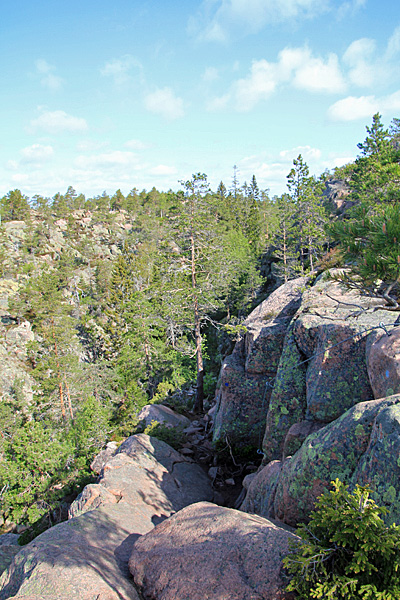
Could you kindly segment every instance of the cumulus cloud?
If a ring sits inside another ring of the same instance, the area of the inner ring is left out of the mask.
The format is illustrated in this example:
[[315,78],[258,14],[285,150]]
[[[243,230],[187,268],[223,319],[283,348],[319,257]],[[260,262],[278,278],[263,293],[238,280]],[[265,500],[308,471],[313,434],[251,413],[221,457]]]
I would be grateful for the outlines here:
[[32,146],[26,147],[21,150],[21,162],[26,163],[40,164],[49,161],[53,157],[54,151],[52,146],[46,146],[39,144],[33,144]]
[[54,111],[45,111],[37,118],[32,120],[30,124],[33,131],[39,130],[51,134],[56,134],[65,132],[76,133],[86,132],[88,129],[87,121],[83,118],[76,117],[68,114],[64,111],[60,110]]
[[247,111],[251,109],[262,100],[268,99],[275,92],[279,79],[279,73],[277,73],[277,66],[263,59],[258,61],[253,61],[251,68],[250,73],[246,78],[240,79],[234,84],[234,93],[236,101],[236,106],[239,111]]
[[328,112],[328,117],[333,120],[338,121],[350,121],[369,118],[377,112],[381,113],[399,111],[400,109],[400,90],[390,95],[379,98],[373,95],[356,97],[350,96],[340,100],[329,107]]
[[36,72],[40,79],[41,84],[46,88],[52,91],[57,91],[63,86],[64,82],[62,78],[55,74],[56,68],[43,59],[39,59],[35,61]]
[[168,120],[174,120],[185,115],[184,114],[183,100],[179,97],[175,95],[173,91],[168,86],[148,94],[144,99],[144,107],[150,112],[161,115],[163,117]]
[[233,98],[235,107],[239,111],[248,111],[254,108],[259,102],[267,100],[270,96],[276,92],[281,85],[285,84],[315,93],[339,93],[345,91],[346,84],[340,69],[338,58],[335,54],[329,54],[326,59],[314,55],[308,47],[300,48],[285,48],[279,53],[277,62],[270,62],[264,59],[253,61],[249,74],[233,83],[229,92],[208,102],[207,106],[208,110],[224,109]]
[[204,0],[198,13],[189,20],[188,28],[189,32],[198,38],[209,41],[224,42],[230,37],[232,31],[239,30],[246,33],[254,33],[260,31],[265,25],[290,20],[309,18],[322,13],[329,8],[329,0],[287,0],[278,2],[274,0]]
[[313,92],[318,92],[337,93],[345,90],[346,85],[340,70],[338,59],[334,53],[329,55],[326,61],[318,57],[312,57],[310,52],[309,55],[298,67],[295,72],[293,83],[295,87],[307,90]]
[[129,54],[127,54],[118,59],[113,59],[105,63],[105,64],[100,70],[101,75],[112,78],[117,85],[121,85],[129,81],[131,77],[130,72],[133,68],[142,68],[141,64],[136,58]]
[[343,62],[349,69],[348,76],[352,84],[363,87],[372,85],[375,79],[376,67],[373,60],[373,56],[376,50],[376,44],[375,40],[367,38],[363,38],[352,42],[343,55]]

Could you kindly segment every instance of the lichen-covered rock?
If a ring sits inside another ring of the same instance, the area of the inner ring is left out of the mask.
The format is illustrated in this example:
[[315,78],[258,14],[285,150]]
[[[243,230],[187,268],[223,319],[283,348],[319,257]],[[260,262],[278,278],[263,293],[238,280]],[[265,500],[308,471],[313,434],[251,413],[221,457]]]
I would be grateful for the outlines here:
[[306,375],[307,399],[306,419],[328,423],[336,419],[354,404],[373,399],[374,395],[370,386],[365,357],[367,337],[369,333],[379,326],[379,322],[392,323],[396,320],[396,314],[381,310],[373,310],[380,303],[378,299],[364,297],[355,291],[347,291],[341,284],[322,278],[316,285],[305,292],[301,306],[294,323],[294,333],[297,345],[309,360]]
[[222,366],[217,393],[217,407],[214,418],[213,441],[219,444],[226,444],[226,438],[239,449],[245,446],[260,447],[264,431],[272,385],[267,385],[274,379],[278,366],[288,325],[300,304],[301,296],[308,279],[303,277],[286,283],[274,292],[250,314],[243,324],[247,328],[244,336],[236,345],[231,356],[227,357]]
[[310,435],[320,430],[320,429],[326,425],[315,421],[302,421],[291,426],[285,438],[283,450],[283,459],[293,455],[298,451],[306,438]]
[[302,364],[303,358],[295,342],[292,322],[287,331],[277,373],[269,401],[263,443],[264,463],[281,459],[285,437],[291,426],[304,418],[306,410],[306,366]]
[[[338,419],[307,438],[298,452],[291,458],[284,462],[277,487],[274,502],[274,515],[280,520],[294,526],[307,520],[318,496],[326,490],[332,480],[338,478],[347,484],[360,482],[360,472],[365,472],[367,463],[372,463],[368,457],[373,450],[370,440],[371,432],[376,429],[375,422],[381,413],[386,415],[385,410],[392,406],[393,414],[397,414],[400,395],[396,395],[389,398],[360,403],[350,409]],[[380,470],[379,477],[386,478],[386,468],[382,455],[378,461],[374,462],[376,470]],[[382,502],[384,492],[376,490],[378,501]],[[388,451],[395,449],[393,442],[393,437],[388,443]],[[364,481],[373,481],[371,465],[371,473]],[[388,455],[386,459],[388,465],[391,465],[392,458]],[[400,490],[400,478],[398,478],[396,492]],[[270,503],[268,498],[263,502]],[[400,512],[396,518],[400,519]],[[397,460],[398,455],[392,460]]]
[[265,517],[274,518],[274,502],[276,489],[282,468],[282,461],[274,460],[264,467],[256,474],[253,477],[248,487],[245,499],[239,509],[248,513],[253,513]]
[[151,532],[137,540],[128,564],[135,582],[142,590],[145,598],[161,600],[238,600],[288,600],[294,596],[284,590],[287,583],[282,567],[282,559],[288,554],[288,541],[297,537],[293,534],[260,517],[202,502],[184,509],[159,525]]
[[362,485],[368,485],[372,491],[372,498],[380,505],[386,506],[388,513],[384,519],[389,523],[400,524],[400,394],[388,399],[390,403],[397,397],[397,403],[387,405],[383,404],[374,422],[367,451],[361,458],[353,475],[352,482]]
[[373,332],[369,337],[367,345],[367,362],[368,374],[375,398],[380,398],[389,396],[400,392],[400,326],[388,331],[389,336],[382,330]]

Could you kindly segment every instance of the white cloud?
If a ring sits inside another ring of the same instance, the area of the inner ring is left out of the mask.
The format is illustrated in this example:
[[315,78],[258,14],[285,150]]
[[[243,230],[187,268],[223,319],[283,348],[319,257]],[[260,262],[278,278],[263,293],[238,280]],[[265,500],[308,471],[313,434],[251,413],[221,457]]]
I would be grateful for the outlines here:
[[21,162],[25,163],[29,163],[40,164],[48,161],[53,157],[54,151],[52,146],[46,146],[39,144],[33,144],[32,146],[26,147],[21,150],[21,155],[22,157]]
[[279,156],[283,159],[288,159],[292,160],[301,154],[303,158],[307,161],[308,160],[319,160],[321,157],[321,150],[317,148],[314,148],[310,146],[306,145],[307,146],[298,146],[289,150],[280,151]]
[[120,167],[131,167],[137,164],[137,155],[128,151],[118,151],[112,151],[112,152],[86,156],[86,155],[77,156],[74,162],[75,166],[82,169],[98,169]]
[[236,100],[236,108],[240,111],[247,111],[251,109],[262,100],[266,100],[273,94],[276,89],[278,79],[276,66],[263,59],[258,61],[253,61],[250,73],[247,78],[239,79],[234,85],[234,92]]
[[350,44],[343,56],[343,63],[349,67],[348,76],[351,82],[356,85],[362,87],[367,87],[373,84],[376,76],[377,68],[375,63],[373,60],[373,56],[376,50],[376,45],[375,40],[367,38],[362,38]]
[[40,130],[50,134],[56,134],[64,132],[79,133],[88,130],[88,126],[86,120],[82,118],[72,116],[61,110],[57,110],[55,111],[45,111],[37,118],[31,121],[31,127],[33,131]]
[[161,164],[156,166],[149,169],[149,174],[153,175],[164,176],[174,175],[177,173],[177,169],[174,167]]
[[350,121],[360,119],[364,120],[378,111],[378,102],[374,96],[363,96],[359,97],[349,96],[338,101],[329,107],[328,111],[328,115],[332,120],[341,121]]
[[231,99],[231,95],[232,94],[228,93],[224,95],[219,97],[216,97],[208,101],[206,105],[206,109],[211,112],[218,111],[223,109],[227,107]]
[[169,120],[173,120],[184,116],[183,100],[179,97],[175,96],[174,92],[168,86],[153,92],[144,97],[144,102],[145,108],[150,112],[161,115],[163,117]]
[[147,149],[151,147],[151,145],[147,143],[140,140],[134,139],[125,142],[124,145],[125,147],[130,149],[133,150],[143,150]]
[[61,77],[57,76],[54,72],[56,70],[54,66],[50,64],[44,59],[39,59],[35,61],[36,71],[40,78],[41,84],[48,89],[52,91],[56,91],[60,89],[63,85],[64,81]]
[[347,0],[338,6],[337,17],[340,20],[353,15],[366,5],[366,0]]
[[6,170],[13,171],[17,170],[19,167],[18,162],[10,159],[10,160],[7,161],[5,165]]
[[86,139],[79,141],[76,145],[77,150],[80,152],[88,152],[97,151],[101,148],[103,148],[109,146],[109,142],[108,141],[104,141],[89,139]]
[[254,33],[259,31],[267,24],[313,17],[326,11],[329,6],[329,0],[204,0],[198,13],[189,20],[188,28],[190,33],[201,39],[209,41],[224,42],[228,39],[233,31],[238,31],[246,33]]
[[389,38],[386,53],[386,58],[388,59],[392,59],[397,57],[397,56],[400,52],[400,26],[398,26],[394,31],[391,37]]
[[379,98],[373,95],[360,97],[350,96],[335,103],[328,109],[328,115],[330,119],[337,121],[350,121],[369,118],[377,112],[383,113],[388,112],[395,112],[400,110],[400,90],[388,96]]
[[303,89],[313,92],[318,92],[337,93],[345,90],[346,85],[339,68],[338,57],[334,54],[330,54],[326,62],[320,58],[314,58],[310,55],[296,70],[293,82],[294,86]]
[[219,110],[226,107],[232,98],[237,111],[248,111],[254,108],[259,102],[267,100],[284,84],[315,93],[336,93],[343,92],[346,88],[346,84],[341,72],[338,59],[335,54],[329,54],[326,59],[314,56],[308,47],[299,48],[285,48],[279,54],[276,62],[270,62],[264,59],[253,61],[249,74],[233,83],[229,92],[222,96],[208,101],[207,110]]
[[118,59],[113,59],[105,63],[104,67],[99,70],[102,76],[113,77],[115,84],[120,85],[124,84],[130,80],[130,71],[135,67],[142,68],[141,64],[136,58],[129,54],[127,54]]
[[207,67],[204,72],[202,76],[202,80],[208,83],[213,82],[219,79],[219,73],[217,68],[213,67]]

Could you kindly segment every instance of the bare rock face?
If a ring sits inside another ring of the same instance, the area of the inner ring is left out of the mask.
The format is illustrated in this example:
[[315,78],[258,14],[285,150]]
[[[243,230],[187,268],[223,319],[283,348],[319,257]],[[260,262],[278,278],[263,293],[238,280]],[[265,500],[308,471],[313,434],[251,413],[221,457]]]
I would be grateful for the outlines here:
[[9,567],[0,578],[0,600],[11,598],[40,600],[45,599],[70,600],[74,598],[81,600],[140,600],[133,585],[127,579],[121,569],[121,564],[116,554],[120,550],[124,540],[129,534],[129,529],[125,524],[125,528],[110,515],[101,510],[89,512],[76,519],[52,527],[20,550]]
[[275,377],[284,343],[285,335],[291,319],[299,306],[303,289],[307,282],[307,278],[298,278],[283,285],[274,292],[249,315],[244,324],[247,330],[242,340],[237,343],[231,356],[227,357],[222,366],[217,394],[217,407],[214,417],[213,442],[226,444],[226,438],[237,447],[241,445],[260,446],[264,431],[267,411],[272,388],[268,383]]
[[145,598],[161,600],[254,600],[288,600],[294,596],[284,591],[287,581],[282,569],[282,560],[288,552],[288,541],[297,537],[263,518],[207,503],[203,502],[187,507],[159,525],[151,532],[137,540],[128,564],[135,582],[143,592]]
[[179,427],[184,428],[190,426],[190,420],[183,415],[177,413],[168,407],[162,405],[154,404],[152,405],[147,405],[139,412],[138,417],[139,421],[142,421],[146,427],[150,425],[154,421],[158,422],[170,427]]
[[388,336],[383,331],[375,332],[371,335],[367,345],[367,360],[368,374],[375,398],[380,398],[389,396],[400,392],[400,326],[390,331]]
[[140,434],[129,438],[119,447],[116,454],[107,460],[102,469],[99,483],[87,485],[70,508],[70,520],[46,531],[20,551],[0,580],[0,600],[12,597],[24,599],[28,597],[64,600],[140,600],[128,574],[128,561],[133,544],[137,538],[153,529],[155,525],[190,503],[214,499],[211,482],[199,466],[189,462],[181,455],[162,441]]
[[88,485],[70,507],[70,518],[102,506],[106,512],[108,507],[117,511],[126,508],[136,512],[136,533],[146,533],[158,522],[191,503],[203,500],[212,500],[214,493],[209,479],[200,466],[187,461],[187,459],[164,442],[143,434],[128,437],[119,448],[116,454],[108,460],[102,470],[99,483]]

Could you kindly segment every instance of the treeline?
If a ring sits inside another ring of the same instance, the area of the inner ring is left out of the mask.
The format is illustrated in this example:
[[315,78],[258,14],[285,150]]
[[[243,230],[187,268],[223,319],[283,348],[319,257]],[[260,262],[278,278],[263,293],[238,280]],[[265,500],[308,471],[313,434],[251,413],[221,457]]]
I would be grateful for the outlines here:
[[[380,276],[380,292],[394,303],[400,263],[400,220],[398,216],[399,165],[398,122],[387,131],[376,114],[357,161],[333,173],[347,182],[354,212],[337,216],[323,194],[329,174],[313,177],[301,155],[296,158],[287,179],[288,193],[270,199],[267,190],[260,190],[254,176],[249,184],[239,182],[236,167],[229,188],[221,182],[216,191],[211,191],[205,174],[198,173],[182,183],[180,192],[132,191],[125,197],[121,191],[87,199],[70,187],[65,194],[28,199],[17,189],[0,198],[2,278],[19,282],[17,294],[9,301],[9,313],[19,322],[30,321],[36,339],[28,344],[26,373],[34,383],[33,395],[27,394],[24,382],[17,378],[0,402],[0,491],[3,522],[33,523],[44,518],[51,522],[61,499],[78,488],[89,475],[90,460],[108,438],[120,439],[134,432],[137,411],[148,402],[166,401],[202,412],[205,402],[211,402],[222,357],[228,353],[246,315],[265,297],[273,284],[316,269],[320,265],[339,265],[348,257],[367,281],[365,266],[370,265],[369,286]],[[16,219],[25,221],[24,239],[10,252],[9,228]]]

